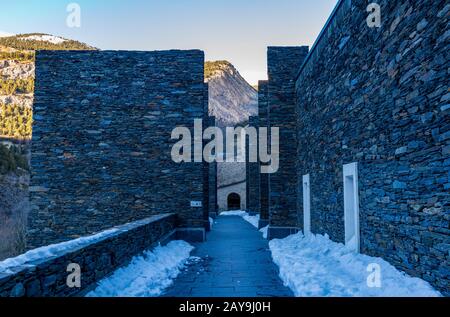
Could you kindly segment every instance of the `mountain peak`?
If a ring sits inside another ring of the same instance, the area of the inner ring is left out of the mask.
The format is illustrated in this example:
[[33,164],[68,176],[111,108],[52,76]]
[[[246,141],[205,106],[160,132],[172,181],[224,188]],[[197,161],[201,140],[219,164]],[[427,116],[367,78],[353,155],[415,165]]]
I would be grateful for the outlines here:
[[228,126],[234,126],[248,121],[249,116],[257,115],[258,111],[257,100],[257,92],[240,74],[237,70],[230,62],[222,60],[223,61],[210,61],[205,63],[205,79],[209,84],[209,113],[216,117],[217,125],[221,127]]
[[205,80],[208,81],[212,78],[218,76],[223,76],[224,73],[227,73],[232,76],[239,73],[233,65],[229,62],[225,60],[221,60],[219,61],[209,61],[205,62]]

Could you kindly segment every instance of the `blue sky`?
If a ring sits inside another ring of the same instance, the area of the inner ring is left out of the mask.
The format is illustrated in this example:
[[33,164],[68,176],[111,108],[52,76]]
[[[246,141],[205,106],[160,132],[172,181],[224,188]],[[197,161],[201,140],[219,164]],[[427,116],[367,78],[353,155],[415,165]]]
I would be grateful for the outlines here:
[[[76,39],[102,49],[141,50],[184,49],[198,48],[205,51],[207,60],[226,59],[233,63],[241,73],[251,84],[255,84],[257,80],[266,78],[266,47],[272,45],[312,45],[338,0],[74,0],[70,1],[58,0],[0,0],[0,32],[18,33],[41,32]],[[81,28],[69,28],[66,24],[66,6],[74,1],[81,6]]]

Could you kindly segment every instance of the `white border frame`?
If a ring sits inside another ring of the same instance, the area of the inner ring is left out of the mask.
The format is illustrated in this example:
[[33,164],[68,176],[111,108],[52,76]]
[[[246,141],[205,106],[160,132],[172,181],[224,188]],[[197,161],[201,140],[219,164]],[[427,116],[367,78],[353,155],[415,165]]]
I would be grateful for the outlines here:
[[[344,200],[344,211],[345,233],[345,243],[348,247],[351,239],[355,236],[356,238],[356,244],[353,251],[360,252],[360,233],[359,210],[359,199],[358,176],[358,162],[343,165]],[[346,185],[346,177],[351,177],[353,181],[353,192],[351,193],[348,191],[350,190]],[[354,231],[354,235],[349,236],[351,231]],[[351,197],[352,199],[348,199]]]

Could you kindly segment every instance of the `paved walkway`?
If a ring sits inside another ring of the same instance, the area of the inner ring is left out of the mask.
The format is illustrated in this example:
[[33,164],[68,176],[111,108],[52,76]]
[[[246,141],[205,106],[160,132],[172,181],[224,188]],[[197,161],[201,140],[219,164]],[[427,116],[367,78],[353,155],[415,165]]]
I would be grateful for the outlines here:
[[196,244],[192,256],[201,258],[189,265],[186,270],[179,275],[172,286],[167,289],[163,296],[178,297],[272,297],[293,296],[292,292],[284,286],[278,275],[278,268],[272,261],[268,243],[253,226],[238,216],[221,216],[216,219],[213,229],[208,235],[206,243]]

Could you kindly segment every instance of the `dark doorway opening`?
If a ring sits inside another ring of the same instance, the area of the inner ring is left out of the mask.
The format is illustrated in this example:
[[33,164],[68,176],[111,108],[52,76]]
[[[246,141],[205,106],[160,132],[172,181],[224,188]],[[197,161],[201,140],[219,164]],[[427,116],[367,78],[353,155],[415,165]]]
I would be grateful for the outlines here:
[[227,200],[228,210],[239,210],[241,207],[241,198],[239,194],[235,193],[231,193],[230,195],[229,193]]

